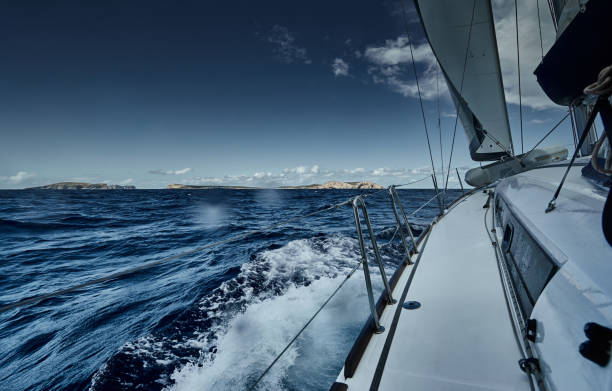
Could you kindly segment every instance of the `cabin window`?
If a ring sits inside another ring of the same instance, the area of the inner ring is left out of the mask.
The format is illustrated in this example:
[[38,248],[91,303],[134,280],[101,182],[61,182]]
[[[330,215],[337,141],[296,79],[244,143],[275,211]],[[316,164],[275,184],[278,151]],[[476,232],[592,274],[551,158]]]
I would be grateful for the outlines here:
[[557,270],[557,266],[533,239],[529,233],[520,225],[516,223],[513,216],[506,212],[501,214],[506,223],[504,230],[501,246],[519,304],[525,317],[528,319],[540,295]]
[[502,248],[504,252],[510,251],[509,250],[512,242],[513,234],[513,227],[509,224],[507,224],[505,228],[502,243]]

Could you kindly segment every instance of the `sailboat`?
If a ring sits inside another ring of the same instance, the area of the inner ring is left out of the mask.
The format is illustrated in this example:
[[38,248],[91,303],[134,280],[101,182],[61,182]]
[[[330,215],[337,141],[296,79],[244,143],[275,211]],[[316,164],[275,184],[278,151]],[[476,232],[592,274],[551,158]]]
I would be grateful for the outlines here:
[[[564,147],[546,147],[515,155],[507,113],[491,3],[487,0],[414,0],[425,34],[438,61],[469,143],[471,159],[491,163],[469,171],[464,179],[477,188],[451,204],[418,239],[412,255],[391,278],[351,350],[331,390],[522,390],[612,390],[612,365],[609,358],[612,339],[612,230],[611,171],[612,110],[609,103],[612,90],[612,3],[608,0],[552,0],[548,1],[557,33],[555,43],[534,71],[543,90],[554,103],[567,106],[576,127],[576,149],[570,161]],[[598,113],[605,127],[601,137],[596,134],[592,123]]]

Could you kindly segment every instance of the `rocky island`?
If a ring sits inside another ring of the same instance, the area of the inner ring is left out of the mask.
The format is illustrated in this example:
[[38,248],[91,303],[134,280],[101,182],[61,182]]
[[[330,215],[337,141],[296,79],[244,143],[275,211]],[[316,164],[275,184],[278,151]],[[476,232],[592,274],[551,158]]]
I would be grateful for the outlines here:
[[205,190],[224,189],[242,190],[249,189],[258,189],[257,187],[235,186],[228,186],[206,185],[196,185],[174,184],[169,184],[165,189],[203,189]]
[[42,186],[27,188],[25,190],[36,190],[40,189],[59,190],[130,190],[135,189],[135,186],[129,185],[115,185],[103,183],[94,183],[96,184],[81,182],[60,182]]
[[[356,182],[330,181],[323,184],[315,184],[295,186],[283,186],[278,189],[357,189],[361,190],[370,189],[383,189],[384,187],[376,183],[364,181]],[[192,185],[176,184],[171,184],[166,187],[168,189],[202,189],[206,190],[217,189],[231,189],[235,190],[256,189],[262,189],[256,187],[234,186],[214,186],[216,185],[208,186]]]
[[371,182],[366,181],[354,182],[329,181],[323,184],[315,184],[299,186],[285,186],[280,189],[357,189],[361,190],[368,189],[384,189],[384,187],[378,184]]

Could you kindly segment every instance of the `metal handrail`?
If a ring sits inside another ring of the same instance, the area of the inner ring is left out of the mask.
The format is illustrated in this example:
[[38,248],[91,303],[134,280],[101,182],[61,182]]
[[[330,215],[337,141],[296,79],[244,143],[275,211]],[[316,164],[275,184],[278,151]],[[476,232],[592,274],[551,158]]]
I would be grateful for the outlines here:
[[403,233],[403,227],[401,223],[398,215],[397,206],[399,206],[400,211],[404,220],[407,230],[411,239],[414,251],[416,254],[418,251],[416,242],[408,220],[402,205],[401,201],[394,185],[389,186],[389,191],[395,216],[400,232],[402,241],[407,254],[407,260],[409,265],[411,262],[411,255]]
[[377,263],[381,274],[387,298],[387,302],[391,304],[396,303],[392,296],[392,292],[384,268],[374,233],[364,200],[360,195],[352,199],[351,203],[353,208],[355,223],[359,241],[365,280],[371,314],[373,319],[375,328],[374,333],[380,333],[384,332],[384,328],[380,323],[377,313],[376,308],[367,258],[367,252],[365,246],[359,212],[360,206],[366,223]]

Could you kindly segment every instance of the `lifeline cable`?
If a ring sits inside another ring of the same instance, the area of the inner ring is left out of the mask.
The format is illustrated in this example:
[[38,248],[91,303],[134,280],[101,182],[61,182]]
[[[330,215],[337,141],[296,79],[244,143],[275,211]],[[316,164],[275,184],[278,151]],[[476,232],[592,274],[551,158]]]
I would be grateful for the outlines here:
[[317,310],[298,332],[268,366],[258,378],[253,385],[248,388],[250,390],[254,390],[259,383],[282,356],[297,339],[301,334],[316,317],[320,312],[336,294],[343,286],[348,280],[358,269],[361,265],[364,259],[361,259],[357,265],[349,272],[345,278],[332,293],[322,304]]

